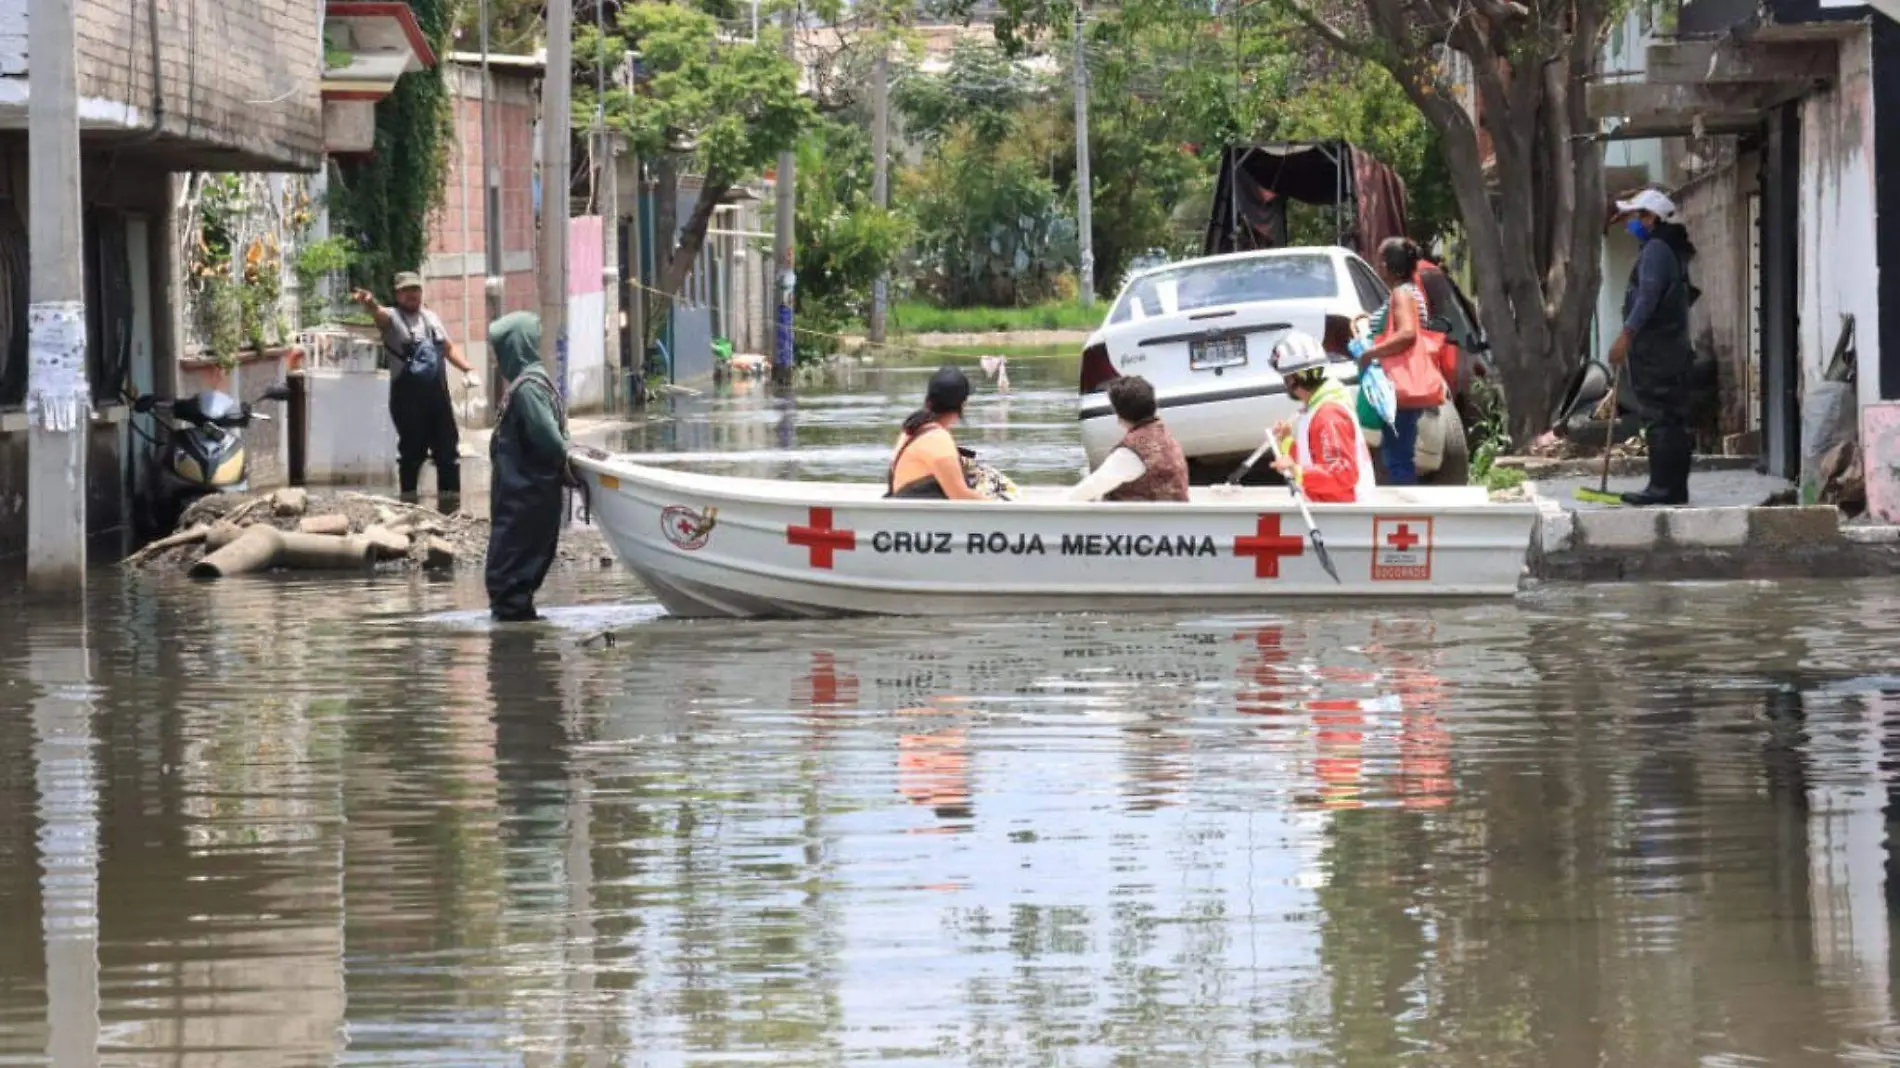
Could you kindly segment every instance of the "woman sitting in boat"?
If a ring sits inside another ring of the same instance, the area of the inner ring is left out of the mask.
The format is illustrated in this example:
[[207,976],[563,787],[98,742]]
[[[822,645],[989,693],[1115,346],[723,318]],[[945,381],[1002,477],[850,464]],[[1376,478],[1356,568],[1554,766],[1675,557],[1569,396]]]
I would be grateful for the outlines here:
[[1303,406],[1297,423],[1282,422],[1270,430],[1279,446],[1273,468],[1298,484],[1309,501],[1317,503],[1351,503],[1369,496],[1375,487],[1371,457],[1360,428],[1352,399],[1343,385],[1326,375],[1330,359],[1316,338],[1299,331],[1289,332],[1272,351],[1273,366],[1282,376],[1289,395]]
[[886,497],[922,499],[980,500],[986,498],[967,484],[962,456],[949,429],[960,421],[971,387],[963,372],[953,367],[943,367],[929,380],[924,406],[906,418],[888,474]]
[[1081,501],[1188,501],[1189,478],[1184,452],[1156,414],[1157,406],[1153,386],[1139,375],[1115,378],[1108,387],[1108,399],[1124,431],[1124,437],[1102,464],[1070,492],[1070,499]]

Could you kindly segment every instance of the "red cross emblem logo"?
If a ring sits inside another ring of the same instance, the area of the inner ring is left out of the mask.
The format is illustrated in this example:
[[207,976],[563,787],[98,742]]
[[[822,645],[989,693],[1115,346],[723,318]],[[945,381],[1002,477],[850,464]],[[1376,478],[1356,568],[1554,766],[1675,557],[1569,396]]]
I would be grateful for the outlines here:
[[1254,556],[1256,578],[1279,578],[1281,557],[1304,555],[1305,540],[1297,535],[1283,534],[1281,530],[1281,516],[1276,513],[1259,515],[1255,535],[1239,535],[1234,538],[1234,552],[1236,556]]
[[1433,518],[1421,516],[1378,517],[1374,519],[1371,577],[1374,581],[1429,581],[1431,577],[1433,538]]
[[855,531],[834,529],[833,509],[826,507],[814,507],[809,510],[808,525],[792,525],[787,528],[788,544],[809,548],[809,566],[816,569],[832,569],[834,565],[834,551],[855,551]]

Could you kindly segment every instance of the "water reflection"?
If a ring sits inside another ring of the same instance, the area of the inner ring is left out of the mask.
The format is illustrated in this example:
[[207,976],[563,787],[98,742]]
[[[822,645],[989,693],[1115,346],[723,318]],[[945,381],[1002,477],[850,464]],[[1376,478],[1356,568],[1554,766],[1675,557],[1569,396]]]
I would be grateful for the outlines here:
[[[610,602],[645,602],[628,579],[558,576],[547,597],[567,626],[495,630],[479,624],[479,582],[106,583],[95,589],[87,624],[16,611],[0,619],[0,1064],[176,1065],[998,1064],[1891,1064],[1896,1058],[1892,820],[1900,809],[1900,582],[1547,590],[1513,604],[1195,615],[677,623],[636,607],[613,648],[582,644]],[[788,411],[799,449],[826,407],[801,400],[758,421],[766,450]]]

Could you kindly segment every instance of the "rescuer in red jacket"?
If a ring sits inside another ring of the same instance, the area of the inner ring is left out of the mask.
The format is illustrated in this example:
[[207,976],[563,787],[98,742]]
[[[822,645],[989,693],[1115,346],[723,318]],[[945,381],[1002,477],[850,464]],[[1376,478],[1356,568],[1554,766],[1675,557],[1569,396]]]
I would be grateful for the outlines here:
[[1291,331],[1273,348],[1273,365],[1281,374],[1289,395],[1303,406],[1297,421],[1279,423],[1272,431],[1279,447],[1273,468],[1300,485],[1308,500],[1317,503],[1351,503],[1368,497],[1375,487],[1371,457],[1358,423],[1351,396],[1342,384],[1326,375],[1330,359],[1318,341],[1304,332]]

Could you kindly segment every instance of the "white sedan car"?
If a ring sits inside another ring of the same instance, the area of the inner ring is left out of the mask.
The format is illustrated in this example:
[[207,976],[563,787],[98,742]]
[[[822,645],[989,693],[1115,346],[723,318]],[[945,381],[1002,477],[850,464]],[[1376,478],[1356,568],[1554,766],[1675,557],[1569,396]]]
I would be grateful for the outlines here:
[[1370,266],[1352,251],[1335,247],[1286,249],[1230,254],[1179,262],[1136,274],[1125,284],[1100,328],[1088,338],[1081,368],[1079,419],[1090,468],[1098,466],[1121,440],[1122,432],[1104,393],[1109,382],[1122,375],[1141,375],[1155,387],[1159,413],[1191,462],[1217,466],[1236,463],[1257,448],[1268,425],[1296,414],[1296,406],[1271,364],[1271,349],[1284,334],[1297,328],[1322,341],[1337,360],[1330,374],[1350,387],[1356,386],[1358,370],[1344,350],[1355,319],[1377,310],[1386,300],[1386,289]]

